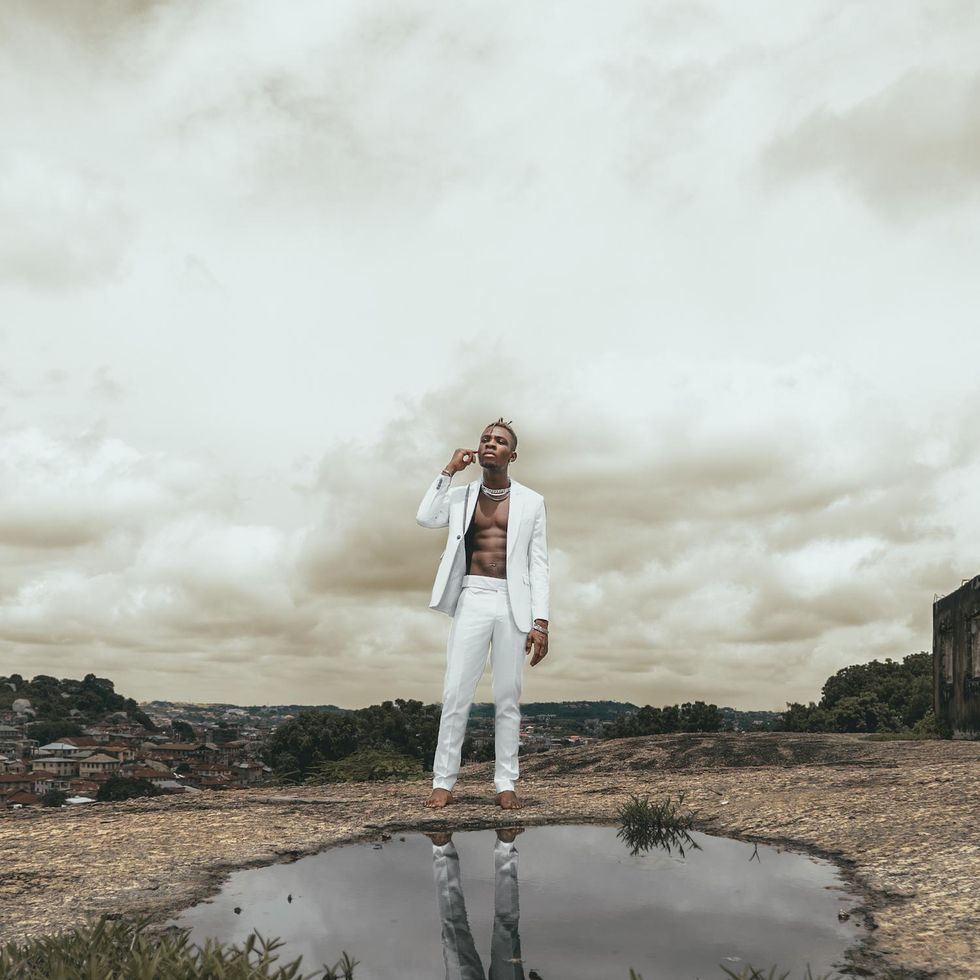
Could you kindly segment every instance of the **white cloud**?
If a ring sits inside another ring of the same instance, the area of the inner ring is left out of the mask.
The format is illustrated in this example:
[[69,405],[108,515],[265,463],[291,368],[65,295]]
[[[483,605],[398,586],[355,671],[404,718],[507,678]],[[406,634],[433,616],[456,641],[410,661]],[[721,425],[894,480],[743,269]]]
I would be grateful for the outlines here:
[[0,281],[17,282],[40,288],[57,288],[86,285],[116,277],[122,273],[125,254],[134,234],[133,221],[127,210],[124,192],[117,180],[45,157],[20,153],[0,158]]
[[143,453],[117,439],[106,438],[92,431],[69,438],[55,438],[36,428],[4,431],[0,440],[0,481],[5,489],[0,501],[0,543],[22,547],[67,548],[98,541],[113,532],[136,529],[165,514],[173,514],[184,508],[207,507],[228,501],[225,492],[207,479],[201,463]]
[[883,89],[845,108],[820,108],[811,113],[792,130],[777,137],[767,153],[767,164],[776,175],[795,177],[826,173],[853,187],[874,209],[888,217],[921,216],[974,201],[980,189],[980,74],[961,75],[920,69],[909,71]]

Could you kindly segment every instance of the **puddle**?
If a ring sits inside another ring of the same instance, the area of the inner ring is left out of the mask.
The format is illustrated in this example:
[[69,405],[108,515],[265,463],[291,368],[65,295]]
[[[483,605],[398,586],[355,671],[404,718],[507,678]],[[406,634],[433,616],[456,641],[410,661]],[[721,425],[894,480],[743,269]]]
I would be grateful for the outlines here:
[[806,855],[692,832],[697,848],[631,854],[612,826],[548,826],[525,829],[510,842],[493,830],[458,832],[447,845],[415,832],[397,836],[380,846],[361,844],[337,848],[287,864],[234,872],[216,897],[181,914],[174,923],[191,929],[195,943],[210,937],[241,944],[252,930],[285,940],[280,963],[302,956],[305,973],[336,962],[345,950],[358,960],[355,980],[431,980],[444,977],[472,980],[503,977],[548,980],[628,980],[631,967],[646,980],[726,980],[722,965],[736,973],[749,965],[802,979],[808,964],[815,977],[829,972],[864,934],[855,917],[841,922],[838,911],[851,911],[858,904],[833,865]]

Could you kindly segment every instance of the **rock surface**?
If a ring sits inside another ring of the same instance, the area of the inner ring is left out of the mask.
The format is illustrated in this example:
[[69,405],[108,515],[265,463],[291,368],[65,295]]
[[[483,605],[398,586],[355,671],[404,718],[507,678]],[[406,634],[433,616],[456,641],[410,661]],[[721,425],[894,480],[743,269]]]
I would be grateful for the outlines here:
[[699,831],[751,840],[780,843],[834,860],[863,899],[871,931],[869,941],[853,951],[854,961],[875,976],[980,980],[980,742],[870,741],[860,736],[760,733],[756,734],[670,735],[621,740],[522,758],[521,791],[526,807],[505,813],[495,806],[488,764],[465,767],[457,787],[457,802],[442,812],[420,806],[429,791],[425,781],[263,789],[84,806],[66,810],[6,811],[0,825],[0,941],[65,930],[98,913],[150,915],[160,920],[216,891],[225,873],[238,867],[291,859],[328,847],[404,830],[467,829],[504,825],[613,821],[616,807],[634,792],[656,800],[683,791]]

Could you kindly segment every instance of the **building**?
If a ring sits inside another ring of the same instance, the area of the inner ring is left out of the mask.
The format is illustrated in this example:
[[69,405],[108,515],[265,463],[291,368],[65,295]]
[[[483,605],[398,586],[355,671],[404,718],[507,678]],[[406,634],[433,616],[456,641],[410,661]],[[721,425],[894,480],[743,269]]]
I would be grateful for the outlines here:
[[159,770],[149,767],[136,765],[127,768],[124,774],[132,778],[145,780],[159,787],[170,784],[173,780],[172,774],[168,772],[160,772]]
[[26,738],[22,736],[10,736],[6,734],[0,736],[0,754],[13,758],[21,758],[33,754],[37,745],[37,741]]
[[933,676],[934,708],[939,724],[948,728],[955,738],[980,738],[980,574],[949,594],[935,600],[933,607]]
[[47,756],[51,756],[66,757],[78,754],[82,750],[72,742],[64,741],[66,742],[56,741],[39,747],[36,751],[38,755]]
[[71,736],[59,740],[63,744],[69,744],[79,749],[95,749],[104,743],[92,736]]
[[42,770],[60,777],[67,778],[80,775],[80,761],[76,758],[65,758],[53,756],[49,757],[39,757],[31,760],[33,768],[37,770]]
[[272,775],[272,771],[270,767],[257,761],[244,761],[236,764],[234,767],[239,785],[248,786],[265,781]]
[[22,773],[20,774],[8,774],[0,775],[0,793],[5,794],[22,791],[29,792],[33,791],[35,779],[30,773]]
[[103,774],[110,775],[115,774],[120,769],[120,762],[117,758],[104,754],[96,754],[83,758],[79,762],[77,775],[83,778],[97,777]]
[[217,747],[201,742],[184,743],[180,742],[171,742],[158,745],[154,751],[156,757],[188,760],[193,759],[204,759],[207,755],[209,750]]
[[118,759],[122,763],[132,762],[138,754],[136,749],[129,745],[108,744],[99,747],[99,752],[110,755]]
[[69,780],[68,791],[74,795],[80,797],[89,797],[94,799],[98,792],[100,785],[97,781],[91,780],[86,780],[79,778]]
[[67,788],[67,779],[62,786],[61,781],[50,773],[43,771],[33,771],[26,774],[26,778],[31,778],[33,785],[31,792],[40,797],[50,790]]
[[40,806],[41,802],[40,798],[29,792],[20,790],[0,797],[0,807],[20,808],[25,807],[35,807]]

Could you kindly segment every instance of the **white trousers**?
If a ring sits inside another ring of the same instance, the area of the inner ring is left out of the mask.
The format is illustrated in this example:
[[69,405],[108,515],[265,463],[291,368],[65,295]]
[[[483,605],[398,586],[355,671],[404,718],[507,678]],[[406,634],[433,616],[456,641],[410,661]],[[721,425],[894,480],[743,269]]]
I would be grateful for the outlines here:
[[495,786],[498,793],[514,789],[517,778],[522,678],[527,633],[517,627],[512,614],[505,580],[482,576],[464,576],[462,590],[449,633],[439,736],[433,764],[433,788],[452,789],[458,775],[462,745],[475,691],[487,663],[489,647],[495,707]]

